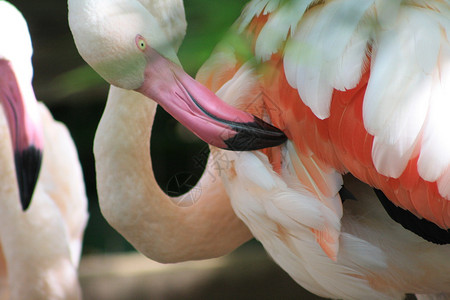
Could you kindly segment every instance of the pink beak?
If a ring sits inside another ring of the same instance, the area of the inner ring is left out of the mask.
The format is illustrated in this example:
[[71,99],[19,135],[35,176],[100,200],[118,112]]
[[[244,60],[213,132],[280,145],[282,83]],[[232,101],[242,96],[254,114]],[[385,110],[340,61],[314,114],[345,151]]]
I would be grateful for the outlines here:
[[42,149],[43,144],[42,129],[36,126],[27,113],[27,109],[18,83],[13,69],[10,62],[4,59],[0,59],[0,100],[8,122],[15,162],[17,180],[22,208],[26,210],[30,204],[40,170],[42,159]]
[[255,150],[279,145],[286,141],[286,136],[281,130],[248,113],[235,108],[222,101],[215,94],[186,74],[182,68],[163,57],[150,46],[145,51],[148,60],[145,72],[145,79],[143,85],[136,90],[154,100],[176,119],[208,144],[224,149],[239,151]]

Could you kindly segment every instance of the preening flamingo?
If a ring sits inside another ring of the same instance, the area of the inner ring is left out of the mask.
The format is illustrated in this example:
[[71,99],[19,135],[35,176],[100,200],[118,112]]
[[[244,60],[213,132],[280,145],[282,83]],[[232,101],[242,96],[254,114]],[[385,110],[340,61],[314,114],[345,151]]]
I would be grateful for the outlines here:
[[[250,238],[250,232],[235,215],[220,181],[206,175],[200,180],[203,190],[197,204],[187,207],[179,207],[177,199],[169,199],[159,188],[154,178],[149,152],[150,132],[157,103],[149,100],[148,96],[156,100],[184,124],[202,138],[218,146],[245,149],[277,145],[285,140],[285,136],[277,129],[245,113],[223,103],[212,93],[187,75],[177,64],[176,51],[185,33],[184,8],[181,1],[170,2],[164,1],[111,1],[69,1],[69,23],[80,53],[108,82],[119,87],[112,86],[105,111],[96,134],[94,149],[96,158],[97,186],[101,210],[108,222],[131,242],[139,251],[156,260],[169,262],[216,257],[229,252]],[[121,39],[122,33],[132,39],[132,44],[124,44],[125,48],[117,47],[117,39]],[[174,61],[164,58],[153,49],[159,48]],[[116,21],[129,28],[122,30],[111,23]],[[128,22],[135,17],[143,22]],[[253,138],[251,143],[246,142],[247,137]],[[214,166],[209,165],[210,171],[214,172]],[[92,25],[97,26],[99,30],[93,30]],[[102,34],[103,28],[110,32]]]
[[[297,282],[318,295],[349,299],[401,299],[405,293],[438,294],[443,298],[450,292],[449,175],[449,145],[446,138],[450,67],[449,61],[450,5],[448,1],[336,0],[332,1],[280,0],[254,0],[249,3],[232,29],[233,38],[225,40],[199,72],[196,78],[232,106],[243,108],[283,129],[290,140],[284,145],[259,152],[235,154],[212,148],[213,155],[227,155],[225,171],[220,174],[235,212],[272,256]],[[203,200],[185,210],[177,208],[159,191],[153,178],[148,150],[149,129],[152,104],[140,95],[113,87],[96,138],[95,150],[100,200],[105,217],[139,249],[151,257],[169,261],[200,258],[227,252],[246,238],[245,231],[239,224],[235,231],[243,237],[231,240],[230,232],[221,236],[222,244],[210,244],[198,217]],[[184,32],[181,1],[127,1],[69,0],[69,22],[78,49],[83,58],[110,83],[127,90],[136,90],[162,104],[182,122],[186,119],[168,108],[179,104],[182,95],[195,101],[200,95],[191,93],[177,66],[176,49]],[[361,181],[350,178],[350,190],[356,199],[343,202],[339,194],[345,173],[350,173]],[[223,144],[207,137],[202,128],[186,125],[211,144],[224,148]],[[200,107],[218,99],[205,92]],[[215,209],[201,214],[203,220],[220,211]],[[198,222],[196,227],[184,225],[189,218]],[[218,201],[209,199],[209,204],[220,210]],[[215,225],[228,226],[219,217]],[[218,252],[228,239],[233,242]],[[219,201],[226,206],[227,200],[222,196]],[[167,245],[178,245],[173,252]],[[228,211],[222,214],[233,220]],[[204,186],[205,174],[199,183]],[[152,196],[164,199],[157,202]],[[159,73],[151,69],[156,65]]]
[[[20,12],[8,2],[0,1],[0,97],[3,109],[0,118],[0,139],[2,143],[0,150],[1,179],[0,199],[0,299],[81,299],[81,292],[78,281],[77,270],[81,252],[83,234],[87,221],[87,201],[81,169],[75,146],[66,127],[53,119],[45,105],[36,101],[32,86],[31,42],[26,22]],[[39,146],[44,149],[41,169],[30,206],[24,211],[17,182],[16,169],[25,165],[16,165],[14,159],[17,155],[17,140],[20,136],[13,133],[24,132],[39,132]],[[18,113],[12,115],[8,113],[19,110],[24,111],[37,121],[33,124]],[[5,107],[5,101],[7,105],[16,104],[16,108]],[[14,139],[16,144],[12,146]]]

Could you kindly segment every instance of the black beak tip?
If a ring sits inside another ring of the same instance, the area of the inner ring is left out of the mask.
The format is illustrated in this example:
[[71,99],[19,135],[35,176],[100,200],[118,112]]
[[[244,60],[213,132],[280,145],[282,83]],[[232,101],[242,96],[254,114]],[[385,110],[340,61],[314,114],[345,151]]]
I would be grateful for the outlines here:
[[235,135],[223,141],[227,146],[226,150],[237,151],[249,151],[278,146],[285,142],[287,139],[286,135],[278,128],[265,122],[257,117],[254,117],[254,122],[248,123],[236,123],[228,124],[238,133]]
[[37,181],[42,161],[42,151],[34,146],[30,146],[24,150],[18,151],[15,152],[15,159],[16,173],[19,190],[20,198],[21,203],[23,211],[27,210],[30,204]]

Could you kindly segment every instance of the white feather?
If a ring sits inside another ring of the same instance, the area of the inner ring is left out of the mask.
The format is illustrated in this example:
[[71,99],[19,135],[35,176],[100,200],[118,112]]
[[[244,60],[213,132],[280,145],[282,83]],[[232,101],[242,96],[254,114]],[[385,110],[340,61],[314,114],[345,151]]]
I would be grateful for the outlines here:
[[319,119],[325,119],[329,117],[330,113],[331,96],[333,92],[333,88],[327,77],[327,74],[322,73],[320,69],[312,68],[314,69],[309,69],[302,66],[297,66],[297,83],[296,85],[299,92],[299,95],[303,101]]
[[236,154],[237,155],[241,163],[236,165],[236,172],[241,174],[249,180],[254,184],[267,191],[271,190],[275,188],[276,184],[273,179],[273,175],[268,171],[258,158],[258,156],[263,154],[245,152],[241,152]]
[[[365,126],[368,132],[376,137],[377,144],[372,153],[375,166],[380,173],[387,176],[398,177],[402,173],[422,129],[428,109],[432,83],[432,78],[429,72],[436,63],[440,40],[438,25],[417,9],[409,7],[403,7],[398,16],[398,22],[393,29],[379,31],[377,37],[372,56],[371,76],[366,91],[363,107],[363,117]],[[423,59],[417,55],[425,55],[430,57]]]
[[374,0],[336,0],[327,4],[321,10],[319,19],[310,34],[310,40],[321,47],[327,61],[332,61],[340,57],[354,35],[359,23],[370,6],[373,4]]
[[247,27],[253,18],[260,15],[268,5],[271,9],[275,9],[275,6],[279,4],[279,0],[252,0],[245,6],[237,22],[239,24],[238,31],[241,32]]
[[390,28],[396,22],[400,8],[401,3],[402,4],[403,0],[375,0],[375,10],[377,22],[379,26],[383,29]]
[[220,44],[214,51],[210,58],[204,63],[198,71],[196,75],[196,80],[203,83],[211,80],[209,87],[214,92],[218,90],[222,86],[224,78],[228,73],[234,69],[237,63],[237,59],[234,52],[234,49],[230,46],[226,44]]
[[259,103],[258,98],[256,93],[260,92],[260,88],[258,80],[256,75],[253,69],[249,63],[245,63],[234,75],[233,78],[226,82],[217,92],[217,96],[232,106],[244,109],[251,105],[262,105],[262,103]]
[[[450,179],[450,168],[447,167],[443,173],[442,173],[437,182],[438,184],[438,188],[439,192],[443,197],[447,199],[443,201],[450,201],[450,183],[449,185]],[[447,228],[450,228],[450,223],[446,223]],[[447,214],[450,214],[449,208],[447,208]],[[447,207],[450,207],[450,204],[447,204]],[[445,210],[443,213],[445,214]]]
[[372,158],[378,172],[386,176],[394,178],[398,178],[402,173],[406,167],[410,159],[414,149],[415,143],[406,149],[399,149],[399,145],[394,143],[394,144],[385,143],[379,136],[375,136],[373,141],[372,152]]
[[420,175],[425,179],[432,182],[439,179],[438,183],[440,194],[450,200],[450,192],[448,176],[441,177],[441,174],[449,168],[450,162],[450,139],[448,138],[450,130],[450,118],[447,116],[450,111],[450,103],[449,99],[450,91],[450,44],[446,41],[442,43],[439,61],[439,65],[436,69],[433,75],[433,85],[429,111],[424,130],[421,151],[418,163],[418,170]]
[[315,26],[318,16],[317,10],[314,10],[315,13],[310,12],[300,21],[301,26],[297,27],[295,35],[287,42],[284,58],[284,65],[287,82],[293,87],[297,89],[301,98],[306,105],[310,107],[317,117],[323,119],[329,117],[329,107],[333,90],[331,84],[327,82],[326,74],[321,74],[321,68],[323,59],[323,55],[320,48],[315,44],[308,41],[309,33]]
[[[361,20],[375,0],[335,0],[322,7],[315,7],[306,13],[294,35],[287,45],[284,61],[284,65],[286,72],[286,77],[290,85],[298,89],[299,94],[303,101],[314,113],[318,118],[323,119],[328,117],[333,88],[346,89],[354,87],[359,80],[365,56],[366,46],[369,36],[366,26],[359,26]],[[350,67],[344,71],[343,67]]]
[[427,294],[429,295],[417,294],[415,295],[417,299],[418,300],[447,300],[450,298],[450,294],[446,293],[440,293],[438,294]]
[[[315,171],[319,170],[329,190],[329,195],[324,195],[317,186],[317,184],[311,176],[303,164],[298,156],[297,151],[294,145],[290,140],[286,144],[286,152],[283,156],[285,161],[285,167],[282,174],[284,179],[288,185],[298,190],[303,188],[298,185],[298,177],[301,177],[301,174],[298,174],[293,165],[295,164],[303,169],[300,171],[307,176],[311,185],[313,186],[314,192],[319,199],[321,201],[329,208],[333,211],[338,221],[342,216],[342,203],[338,194],[343,185],[342,175],[332,168],[325,170],[319,168],[312,157],[308,157],[317,166]],[[339,230],[339,223],[331,226],[338,230]]]
[[354,35],[352,37],[342,55],[336,59],[334,72],[330,74],[332,79],[332,84],[335,89],[342,91],[354,88],[359,82],[364,69],[367,53],[366,54],[368,42],[370,38],[370,28],[365,24],[360,24]]
[[255,56],[263,61],[268,60],[272,54],[277,52],[282,44],[286,39],[290,31],[293,35],[294,30],[306,9],[309,5],[311,1],[289,1],[284,3],[284,5],[270,15],[268,20],[259,34],[255,46]]
[[[245,156],[239,154],[234,157],[232,165],[236,166],[236,171],[224,169],[222,174],[226,189],[231,199],[231,203],[237,214],[247,225],[257,239],[261,241],[274,260],[300,284],[311,291],[324,297],[352,299],[400,299],[402,293],[394,290],[378,291],[372,288],[366,278],[373,272],[388,274],[386,254],[382,249],[352,233],[371,228],[366,225],[358,226],[358,216],[352,217],[352,212],[347,215],[351,218],[346,221],[349,232],[342,234],[340,238],[340,249],[336,263],[328,258],[320,248],[311,229],[324,222],[324,215],[320,211],[328,209],[324,204],[311,198],[299,182],[293,185],[301,189],[293,189],[287,186],[284,182],[292,181],[295,176],[281,178],[277,173],[272,170],[267,158],[263,154],[247,153]],[[271,190],[266,189],[267,185],[255,182],[256,174],[261,173],[263,167],[265,175],[270,174],[275,184]],[[368,201],[376,206],[370,208],[369,215],[376,217],[380,213],[387,218],[382,208],[376,201]],[[282,173],[288,176],[289,171],[285,168]],[[243,168],[247,168],[245,172],[241,172]],[[246,164],[247,159],[251,162]]]
[[279,7],[281,0],[272,0],[268,2],[265,7],[264,10],[263,14],[267,14],[271,13]]

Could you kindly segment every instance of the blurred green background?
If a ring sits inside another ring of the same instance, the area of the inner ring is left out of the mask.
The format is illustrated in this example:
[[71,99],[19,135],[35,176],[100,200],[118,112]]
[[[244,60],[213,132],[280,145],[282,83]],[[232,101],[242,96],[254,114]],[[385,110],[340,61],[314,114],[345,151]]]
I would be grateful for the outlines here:
[[[62,121],[67,125],[77,146],[83,169],[89,203],[90,218],[85,235],[83,254],[86,257],[97,254],[121,253],[134,251],[132,246],[107,224],[99,210],[96,192],[94,158],[92,152],[92,145],[96,128],[102,114],[107,95],[108,86],[79,56],[72,39],[67,22],[67,5],[65,0],[43,0],[39,1],[21,0],[11,1],[23,14],[27,21],[33,42],[34,87],[37,98],[47,104],[55,119]],[[166,113],[159,108],[156,118],[152,136],[152,154],[155,176],[162,189],[173,194],[184,190],[172,185],[176,176],[189,177],[195,181],[201,174],[206,157],[207,145],[191,134],[186,133],[182,126]],[[193,76],[208,57],[215,46],[238,16],[245,3],[241,0],[187,0],[185,5],[188,24],[187,34],[179,52],[179,57],[185,70]],[[282,296],[285,299],[293,298],[318,299],[304,294],[303,290],[263,254],[265,262],[271,264],[267,272],[251,271],[252,276],[260,276],[259,288],[244,293],[236,287],[238,283],[231,281],[227,284],[236,288],[236,294],[229,296],[221,294],[227,285],[222,277],[216,278],[216,284],[201,293],[199,297],[184,295],[183,299],[208,299],[276,299]],[[262,247],[255,240],[243,246],[247,253],[263,253]],[[236,263],[232,272],[250,272],[248,268]],[[120,299],[137,299],[126,296]],[[176,299],[171,297],[160,297],[166,299]],[[243,275],[253,280],[251,275]],[[210,296],[219,294],[223,297]],[[148,299],[143,295],[140,299]]]

